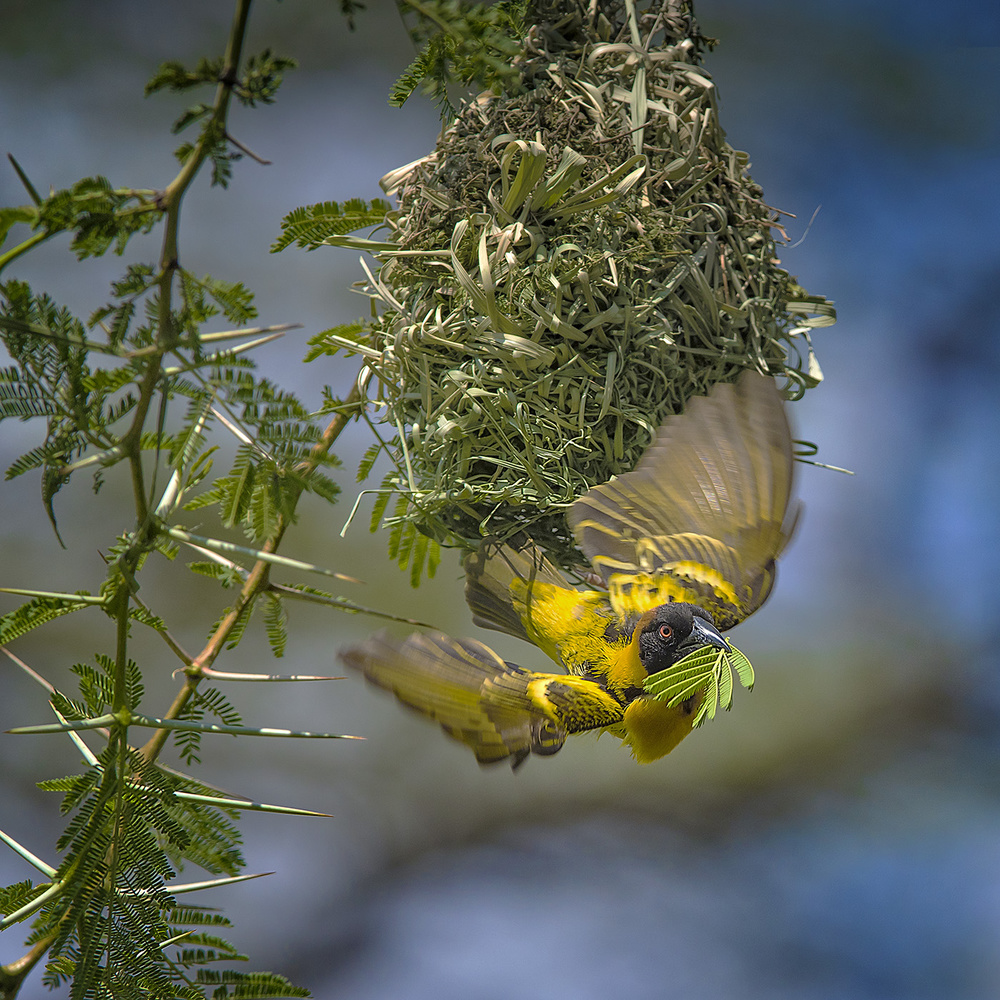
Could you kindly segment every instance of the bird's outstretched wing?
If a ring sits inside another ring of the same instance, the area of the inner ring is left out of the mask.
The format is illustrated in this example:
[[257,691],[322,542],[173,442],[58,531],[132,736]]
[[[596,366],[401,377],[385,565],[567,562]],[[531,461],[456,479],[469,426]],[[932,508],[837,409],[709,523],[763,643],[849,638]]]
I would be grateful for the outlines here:
[[790,431],[780,394],[772,378],[746,370],[735,384],[717,384],[706,397],[692,399],[683,413],[667,419],[635,470],[594,488],[573,504],[567,518],[581,548],[607,583],[613,608],[626,618],[672,600],[693,603],[713,613],[719,628],[729,629],[760,608],[773,586],[775,561],[789,539],[798,510],[789,513],[793,461]]
[[340,652],[340,660],[349,667],[361,671],[369,681],[393,693],[405,705],[438,722],[447,734],[472,748],[481,765],[509,758],[514,768],[530,754],[551,755],[560,749],[568,734],[620,723],[624,708],[596,682],[575,676],[536,673],[506,662],[484,644],[468,639],[455,639],[440,633],[416,633],[401,641],[381,632],[357,646]]

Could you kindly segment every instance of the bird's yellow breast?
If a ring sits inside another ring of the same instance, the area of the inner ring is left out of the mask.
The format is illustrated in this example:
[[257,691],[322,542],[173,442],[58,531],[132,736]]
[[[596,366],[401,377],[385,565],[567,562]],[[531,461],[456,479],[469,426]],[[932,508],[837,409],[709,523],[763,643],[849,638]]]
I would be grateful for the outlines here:
[[691,732],[693,720],[703,694],[670,708],[664,703],[645,696],[640,697],[631,702],[625,712],[623,721],[612,730],[629,746],[636,761],[640,763],[648,763],[667,755]]

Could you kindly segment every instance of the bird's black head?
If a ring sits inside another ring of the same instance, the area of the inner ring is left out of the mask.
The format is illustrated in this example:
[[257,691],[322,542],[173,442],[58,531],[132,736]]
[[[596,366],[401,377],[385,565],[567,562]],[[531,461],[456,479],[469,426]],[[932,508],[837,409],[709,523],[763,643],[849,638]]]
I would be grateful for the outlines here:
[[637,625],[639,632],[639,658],[646,671],[650,675],[666,669],[688,654],[701,647],[708,646],[724,649],[730,649],[727,641],[716,628],[709,613],[694,605],[680,602],[661,605],[643,615]]

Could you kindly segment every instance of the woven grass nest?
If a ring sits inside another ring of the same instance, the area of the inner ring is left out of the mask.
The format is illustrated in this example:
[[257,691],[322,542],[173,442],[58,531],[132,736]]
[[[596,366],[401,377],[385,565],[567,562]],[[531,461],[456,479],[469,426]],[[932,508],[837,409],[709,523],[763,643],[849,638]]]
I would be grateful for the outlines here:
[[728,145],[719,122],[715,87],[699,63],[704,41],[683,3],[654,3],[644,9],[629,0],[538,0],[529,14],[517,94],[484,96],[462,108],[431,154],[388,175],[381,184],[399,205],[387,218],[390,244],[364,288],[378,306],[363,339],[362,385],[388,435],[397,466],[383,486],[401,497],[394,514],[441,543],[475,547],[484,535],[505,538],[524,531],[565,567],[583,562],[564,523],[563,510],[586,489],[634,466],[664,418],[718,381],[732,380],[746,367],[783,377],[789,397],[797,396],[821,378],[809,341],[809,329],[835,321],[830,302],[807,294],[778,264],[773,230],[778,217],[748,173],[748,156]]

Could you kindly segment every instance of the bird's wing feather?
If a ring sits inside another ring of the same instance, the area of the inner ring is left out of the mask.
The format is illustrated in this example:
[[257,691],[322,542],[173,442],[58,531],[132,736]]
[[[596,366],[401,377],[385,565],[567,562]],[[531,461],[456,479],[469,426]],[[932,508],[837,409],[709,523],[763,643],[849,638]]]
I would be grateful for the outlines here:
[[540,548],[529,540],[518,545],[484,542],[477,551],[469,554],[463,562],[466,575],[465,598],[477,626],[496,630],[530,641],[530,595],[533,590],[572,589],[569,582],[557,567],[548,560]]
[[[465,559],[466,581],[465,595],[476,625],[498,630],[531,642],[572,673],[581,673],[588,669],[587,654],[597,637],[621,639],[616,630],[620,619],[611,606],[607,592],[576,590],[534,543],[524,542],[518,546],[486,544]],[[608,630],[616,634],[607,637]]]
[[455,639],[440,633],[416,633],[401,641],[381,632],[359,645],[340,652],[342,663],[363,673],[369,681],[393,693],[401,703],[438,722],[447,734],[472,748],[480,763],[487,764],[510,757],[514,767],[532,753],[547,755],[559,750],[569,733],[620,722],[624,709],[597,683],[577,677],[535,673],[504,661],[485,645],[470,639]]
[[689,601],[712,611],[720,628],[730,628],[762,606],[774,582],[774,561],[789,540],[797,510],[789,517],[793,462],[790,431],[779,391],[772,379],[747,370],[735,384],[717,384],[706,397],[693,398],[683,413],[669,418],[634,470],[591,490],[574,503],[567,518],[580,546],[608,585],[612,604],[622,616],[634,615],[671,600]]

